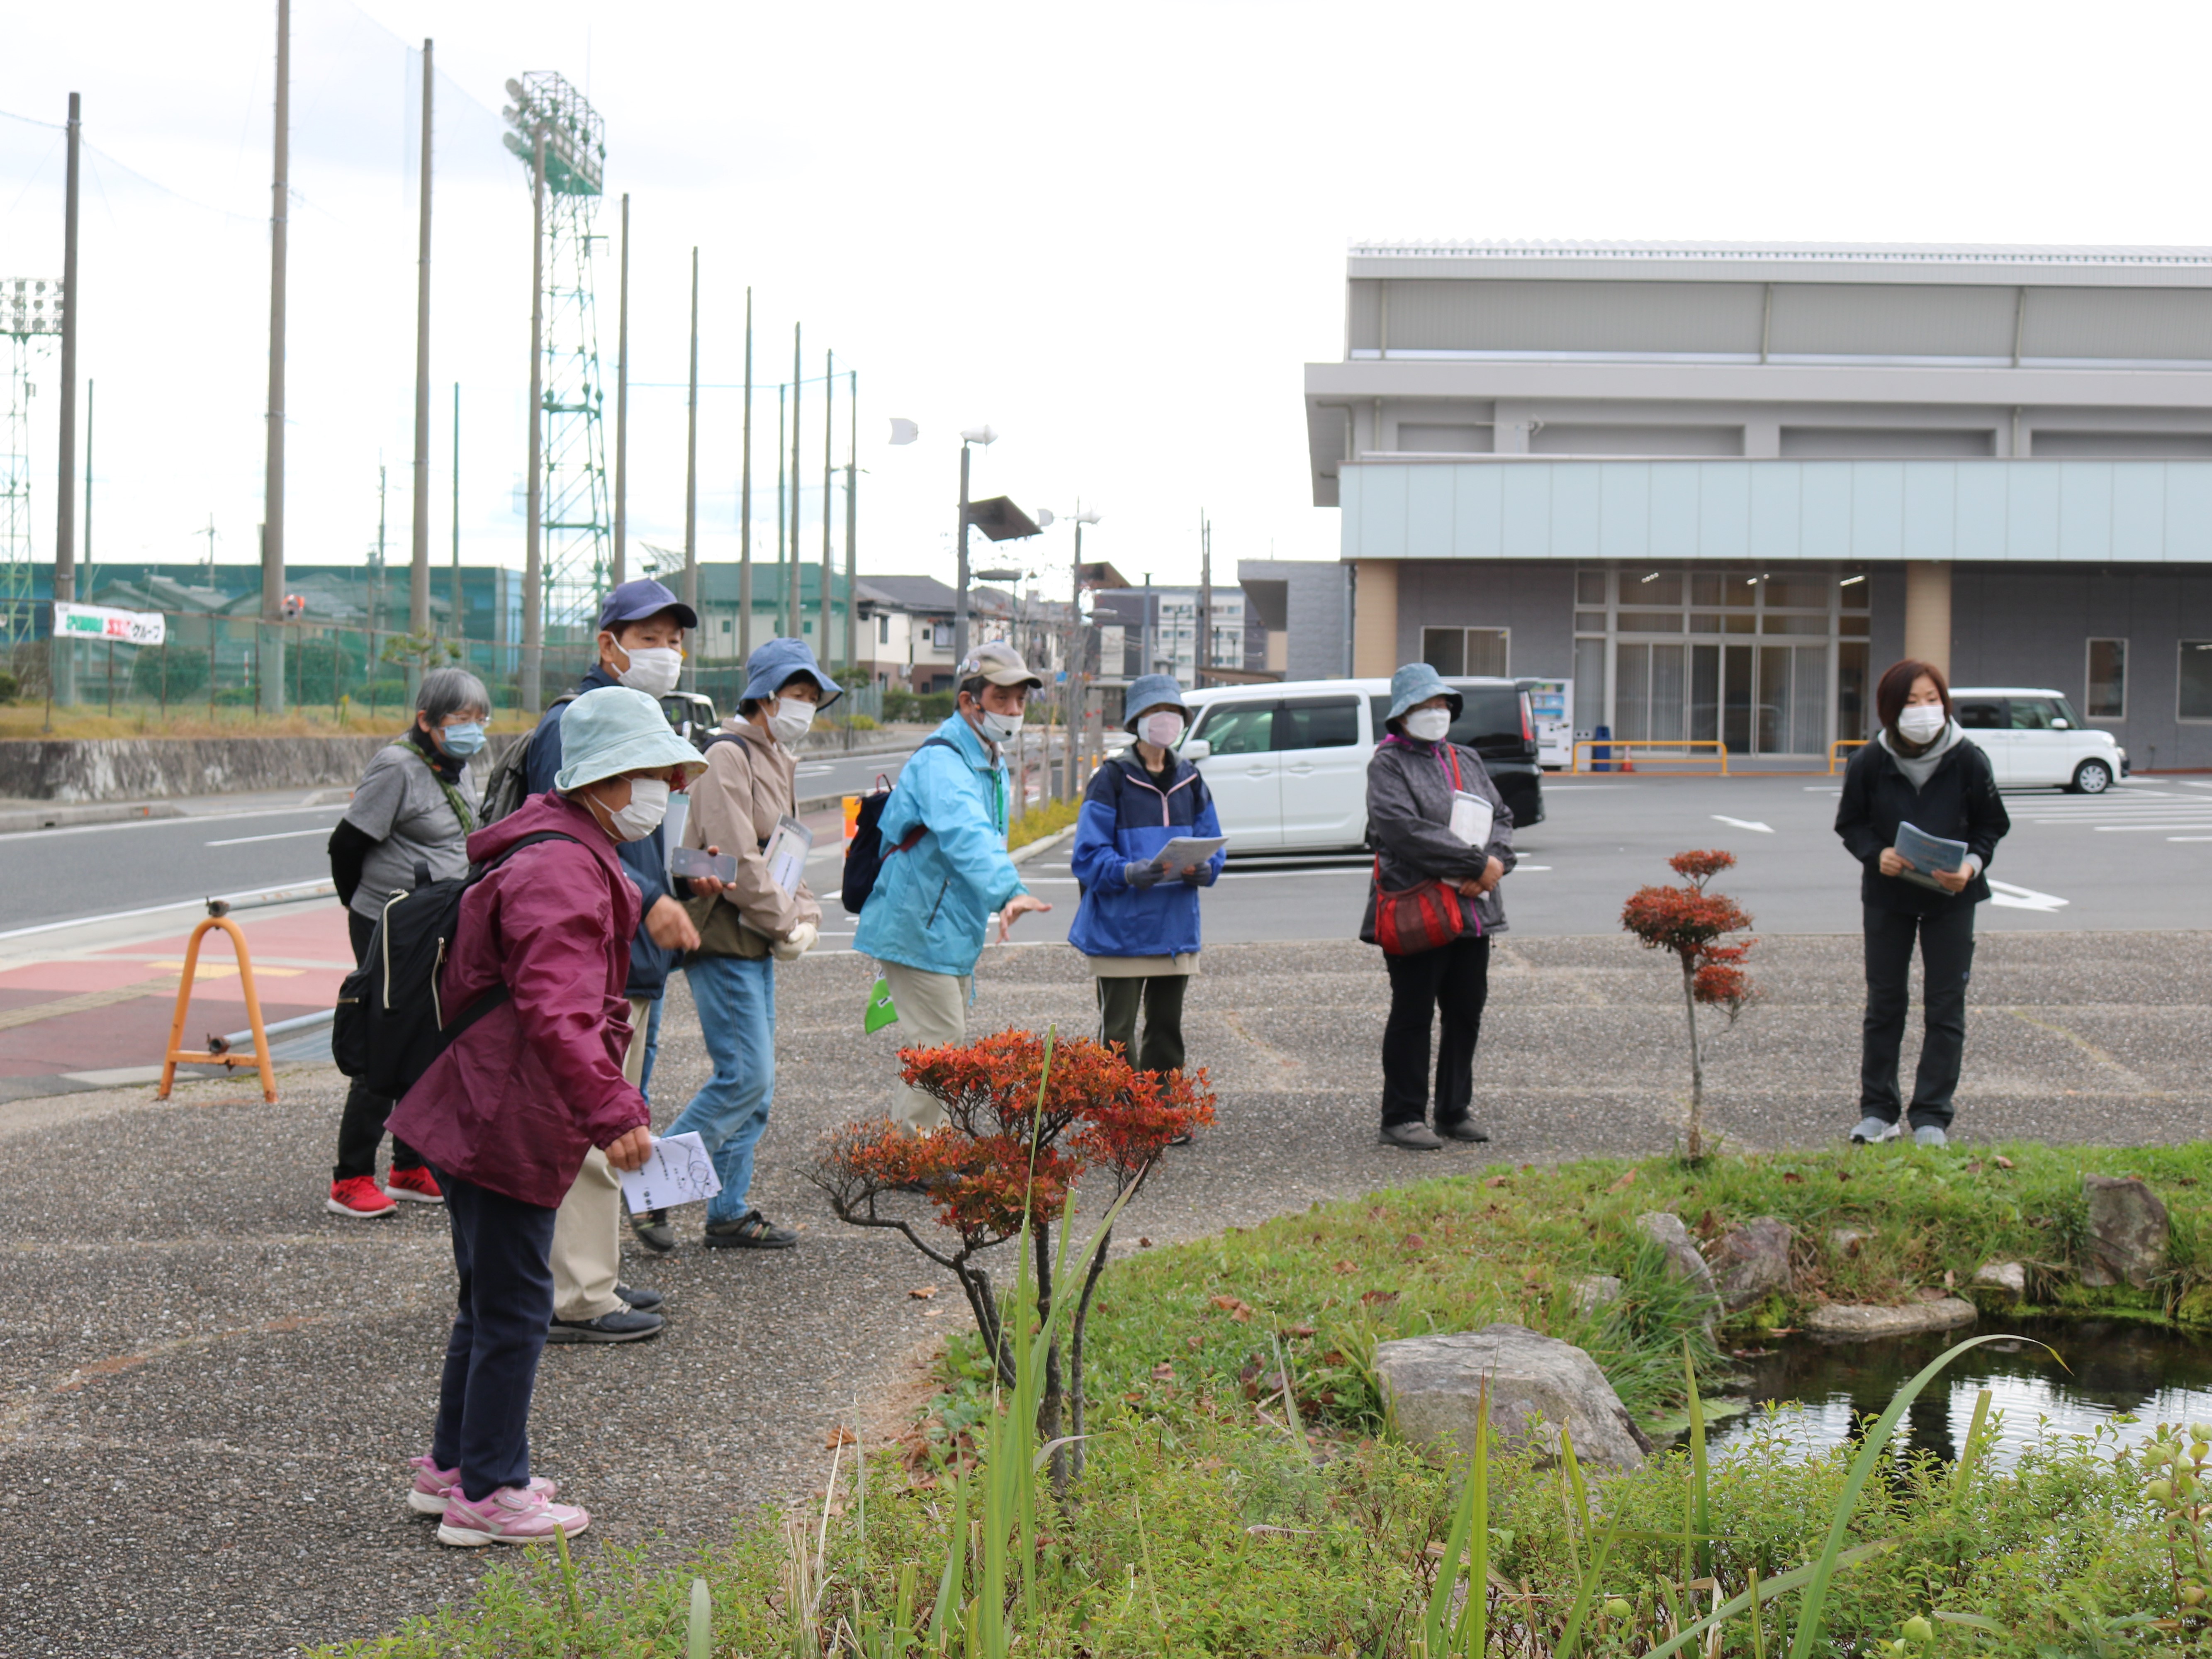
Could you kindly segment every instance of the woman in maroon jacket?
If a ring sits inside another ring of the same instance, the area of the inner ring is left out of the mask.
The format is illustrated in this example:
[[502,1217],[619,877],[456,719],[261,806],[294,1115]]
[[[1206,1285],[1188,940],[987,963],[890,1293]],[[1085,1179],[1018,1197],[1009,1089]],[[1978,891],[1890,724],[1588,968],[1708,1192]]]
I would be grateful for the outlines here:
[[397,1105],[390,1122],[434,1168],[447,1194],[459,1285],[430,1454],[416,1460],[411,1506],[442,1516],[439,1541],[461,1546],[526,1543],[583,1530],[588,1513],[553,1501],[553,1485],[531,1477],[526,1425],[534,1376],[553,1307],[549,1253],[557,1206],[594,1146],[619,1170],[641,1168],[651,1147],[648,1107],[622,1071],[630,1036],[625,988],[641,897],[614,853],[617,843],[649,836],[665,812],[670,792],[704,769],[697,752],[674,734],[654,699],[629,687],[604,687],[576,699],[563,717],[563,763],[554,790],[468,838],[471,865],[485,872],[463,897],[453,955],[441,977],[441,1007],[457,1012],[504,985],[511,999],[470,1027]]

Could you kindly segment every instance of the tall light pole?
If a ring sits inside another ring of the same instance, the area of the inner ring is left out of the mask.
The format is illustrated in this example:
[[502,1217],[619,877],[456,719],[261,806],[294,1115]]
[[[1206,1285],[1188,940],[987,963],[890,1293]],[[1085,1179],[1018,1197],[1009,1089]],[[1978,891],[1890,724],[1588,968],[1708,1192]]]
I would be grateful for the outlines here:
[[[611,586],[620,586],[626,579],[626,479],[628,360],[628,301],[629,195],[625,191],[621,199],[621,245],[618,290],[617,399],[612,514],[613,536],[611,566]],[[696,252],[695,249],[695,331],[696,335]]]
[[[696,617],[698,601],[696,547],[696,464],[698,395],[698,316],[699,276],[698,250],[695,246],[692,253],[690,356],[687,434],[687,462],[684,531],[684,561],[682,598]],[[696,690],[696,649],[685,660],[684,689]]]
[[[76,530],[75,517],[76,340],[79,300],[79,194],[81,132],[81,94],[69,94],[66,149],[64,247],[61,325],[57,537],[52,592],[54,600],[68,604],[75,599]],[[74,701],[74,648],[58,627],[50,628],[49,678],[54,701],[67,705]]]
[[825,662],[834,660],[830,639],[834,607],[831,500],[833,485],[834,408],[834,353],[825,353],[824,432],[822,510],[820,624],[817,635],[818,657]]
[[543,499],[543,434],[544,258],[546,131],[541,120],[533,131],[532,184],[533,215],[532,280],[527,457],[526,558],[523,582],[523,637],[519,691],[523,708],[534,716],[542,705],[543,581],[541,515]]
[[271,265],[264,479],[264,511],[262,534],[262,646],[258,700],[264,713],[281,713],[283,708],[283,631],[284,587],[284,465],[286,290],[289,204],[289,0],[278,0],[270,243]]
[[956,537],[956,565],[957,572],[954,631],[954,653],[957,665],[965,660],[969,653],[969,544],[970,480],[970,447],[979,444],[988,447],[1000,435],[987,424],[961,432],[958,514]]
[[751,291],[748,285],[746,294],[744,406],[742,420],[742,447],[740,499],[740,561],[738,629],[738,654],[741,662],[750,658],[753,599],[753,569],[750,544],[752,477],[753,326]]
[[793,362],[790,410],[790,489],[787,580],[789,585],[789,638],[803,639],[803,558],[800,544],[801,500],[802,489],[800,428],[803,374],[800,324],[794,322]]
[[[845,564],[848,593],[843,642],[843,659],[848,673],[854,672],[857,662],[856,458],[857,454],[857,371],[848,371],[848,458],[846,468],[846,510]],[[848,747],[851,743],[852,729],[849,720],[847,726]]]
[[1063,797],[1071,803],[1079,798],[1076,774],[1079,747],[1087,736],[1088,702],[1085,672],[1087,659],[1080,604],[1083,584],[1082,537],[1085,526],[1098,524],[1102,515],[1094,508],[1083,508],[1079,502],[1073,516],[1074,532],[1069,644],[1066,657],[1067,680],[1066,727],[1067,744],[1063,777]]
[[[422,98],[419,195],[417,309],[409,630],[415,641],[426,642],[430,633],[429,518],[430,389],[429,386],[431,270],[433,98],[434,92],[433,41],[425,38],[422,52]],[[419,658],[409,678],[420,676]]]

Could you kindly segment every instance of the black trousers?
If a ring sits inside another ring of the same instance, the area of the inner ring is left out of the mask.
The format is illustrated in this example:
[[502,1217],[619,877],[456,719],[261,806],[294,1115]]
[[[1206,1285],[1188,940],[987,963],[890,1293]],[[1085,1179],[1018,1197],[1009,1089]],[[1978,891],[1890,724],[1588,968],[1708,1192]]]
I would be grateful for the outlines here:
[[1974,907],[1966,904],[1945,914],[1921,915],[1867,906],[1864,910],[1867,1002],[1863,1025],[1862,1114],[1895,1123],[1902,1113],[1898,1074],[1908,1009],[1910,971],[1917,938],[1923,967],[1924,1035],[1908,1117],[1911,1127],[1948,1127],[1954,1115],[1953,1099],[1960,1071],[1964,1042],[1966,1000],[1974,947]]
[[463,1493],[473,1502],[503,1486],[526,1487],[531,1478],[527,1426],[536,1373],[554,1307],[553,1279],[549,1260],[556,1212],[493,1192],[443,1171],[437,1171],[450,1221],[459,1283],[456,1314],[443,1369],[431,1454],[439,1468],[459,1468]]
[[[1141,977],[1098,977],[1096,981],[1101,1018],[1101,1042],[1121,1044],[1125,1056],[1140,1070],[1162,1073],[1183,1070],[1187,1058],[1181,1023],[1188,976],[1176,973]],[[1141,1006],[1144,1025],[1141,1045],[1137,1033]]]
[[1490,938],[1464,935],[1433,950],[1407,956],[1384,956],[1393,995],[1382,1040],[1383,1090],[1382,1119],[1384,1125],[1425,1121],[1430,1097],[1429,1064],[1431,1026],[1441,1014],[1434,1077],[1435,1119],[1439,1125],[1463,1121],[1470,1115],[1473,1066],[1486,1000]]
[[[378,1150],[393,1101],[374,1093],[356,1080],[350,1088],[342,1112],[338,1137],[337,1158],[331,1178],[337,1182],[374,1174]],[[375,923],[356,912],[348,911],[349,938],[358,965],[364,959]],[[420,1167],[424,1160],[414,1149],[395,1136],[392,1144],[392,1168],[401,1170]]]

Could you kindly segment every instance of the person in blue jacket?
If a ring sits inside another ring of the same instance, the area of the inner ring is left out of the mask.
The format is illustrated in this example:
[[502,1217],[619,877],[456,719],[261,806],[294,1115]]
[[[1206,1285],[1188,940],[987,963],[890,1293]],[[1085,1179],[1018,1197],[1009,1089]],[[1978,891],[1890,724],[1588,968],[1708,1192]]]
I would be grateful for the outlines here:
[[[1020,915],[1052,908],[1027,891],[1006,847],[1012,804],[1001,748],[1021,732],[1028,692],[1042,684],[1010,644],[989,642],[975,648],[957,668],[956,710],[904,765],[878,824],[886,853],[874,888],[863,907],[852,948],[881,964],[896,1014],[899,1047],[933,1047],[963,1042],[974,968],[986,941],[988,917],[1000,915],[1000,940]],[[902,1087],[893,1107],[893,1118],[919,1133],[945,1121],[940,1103],[921,1091]]]
[[1133,681],[1126,698],[1134,744],[1092,775],[1080,812],[1072,863],[1083,894],[1068,940],[1091,962],[1101,1017],[1101,1041],[1119,1044],[1130,1062],[1148,1072],[1180,1072],[1186,1063],[1182,1016],[1187,981],[1197,969],[1200,938],[1199,887],[1214,884],[1224,863],[1224,852],[1170,869],[1158,859],[1175,838],[1219,836],[1216,809],[1201,775],[1173,751],[1190,719],[1174,678],[1152,673]]

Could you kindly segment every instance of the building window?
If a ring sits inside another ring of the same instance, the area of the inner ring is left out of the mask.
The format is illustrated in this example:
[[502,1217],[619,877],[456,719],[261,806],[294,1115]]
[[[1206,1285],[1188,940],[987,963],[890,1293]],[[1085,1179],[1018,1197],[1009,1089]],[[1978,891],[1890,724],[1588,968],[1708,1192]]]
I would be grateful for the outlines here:
[[949,650],[952,647],[954,632],[953,624],[948,622],[934,623],[932,629],[932,645],[935,650]]
[[2093,719],[2124,720],[2126,714],[2126,640],[2115,638],[2092,638],[2087,641],[2087,659],[2086,702],[2088,716]]
[[727,618],[722,618],[720,624],[720,631],[726,635],[732,632],[732,624],[731,620]]
[[878,616],[878,620],[877,639],[878,644],[889,644],[890,637],[890,618],[887,616]]
[[1504,678],[1510,674],[1509,630],[1492,629],[1428,628],[1423,630],[1423,659],[1441,675]]
[[2182,720],[2212,720],[2212,641],[2184,641],[2179,642],[2178,714]]

